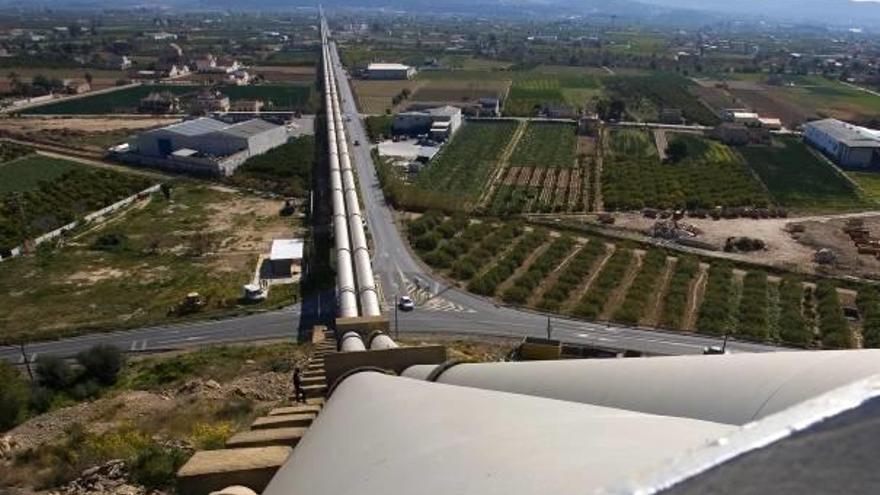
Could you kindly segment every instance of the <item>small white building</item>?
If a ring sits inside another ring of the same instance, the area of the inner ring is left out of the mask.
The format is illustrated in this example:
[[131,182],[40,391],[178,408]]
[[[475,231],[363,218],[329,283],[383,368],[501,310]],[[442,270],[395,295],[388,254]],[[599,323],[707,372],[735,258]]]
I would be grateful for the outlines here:
[[416,68],[407,65],[395,63],[372,63],[367,66],[366,75],[369,79],[380,80],[402,80],[412,78],[416,73]]
[[300,239],[277,239],[272,242],[269,260],[270,271],[273,278],[290,278],[301,273],[304,248],[304,242]]

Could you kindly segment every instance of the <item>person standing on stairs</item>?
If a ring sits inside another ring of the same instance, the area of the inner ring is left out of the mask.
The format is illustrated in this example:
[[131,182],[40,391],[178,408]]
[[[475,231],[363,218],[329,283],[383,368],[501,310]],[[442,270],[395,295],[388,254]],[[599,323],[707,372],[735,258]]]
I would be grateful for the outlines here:
[[302,380],[300,368],[296,367],[294,370],[293,376],[294,398],[295,402],[300,402],[305,403],[306,401],[305,393],[302,386]]

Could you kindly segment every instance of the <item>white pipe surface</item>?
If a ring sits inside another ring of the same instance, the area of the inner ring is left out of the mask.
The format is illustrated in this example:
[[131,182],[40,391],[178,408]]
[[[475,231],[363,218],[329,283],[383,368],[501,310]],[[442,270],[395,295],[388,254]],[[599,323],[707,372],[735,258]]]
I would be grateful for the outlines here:
[[[691,418],[714,422],[741,425],[757,420],[839,387],[880,373],[880,350],[851,350],[847,351],[831,351],[748,353],[725,355],[546,361],[505,363],[461,364],[450,367],[435,378],[438,383],[508,392],[656,414]],[[424,380],[436,367],[432,365],[416,365],[404,370],[401,376]]]
[[329,91],[332,104],[332,116],[334,123],[337,148],[347,215],[348,224],[361,305],[361,312],[363,316],[377,316],[381,314],[381,310],[365,234],[363,225],[364,221],[361,213],[356,184],[350,160],[348,142],[342,118],[337,82],[330,58],[330,52],[329,45],[325,45],[326,64],[329,68],[330,73]]
[[263,491],[263,495],[390,495],[509,494],[525,495],[601,493],[621,480],[652,472],[684,453],[708,444],[736,430],[733,426],[682,418],[661,416],[513,394],[412,380],[373,372],[360,372],[342,380],[291,456]]
[[340,352],[356,352],[365,351],[366,347],[360,335],[357,332],[351,331],[343,335],[340,346]]
[[330,173],[331,198],[333,213],[332,217],[337,264],[337,288],[339,303],[339,316],[347,318],[358,316],[357,293],[351,250],[339,162],[339,154],[337,144],[338,126],[333,114],[334,104],[331,92],[332,80],[330,76],[332,68],[329,62],[326,40],[323,45],[325,102]]
[[382,350],[389,349],[398,348],[398,346],[391,337],[384,333],[373,335],[369,343],[370,350]]

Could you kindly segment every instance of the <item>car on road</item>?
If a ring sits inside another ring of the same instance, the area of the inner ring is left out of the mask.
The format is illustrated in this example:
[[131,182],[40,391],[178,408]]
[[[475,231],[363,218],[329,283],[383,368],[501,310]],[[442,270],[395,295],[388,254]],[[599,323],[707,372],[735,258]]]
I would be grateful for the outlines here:
[[354,146],[359,146],[360,144],[359,140],[355,140],[354,142]]
[[720,355],[729,354],[730,352],[726,350],[726,347],[717,345],[710,346],[704,347],[703,352],[704,355]]
[[401,296],[399,300],[398,305],[399,309],[403,311],[411,311],[415,309],[415,304],[413,300],[408,296]]

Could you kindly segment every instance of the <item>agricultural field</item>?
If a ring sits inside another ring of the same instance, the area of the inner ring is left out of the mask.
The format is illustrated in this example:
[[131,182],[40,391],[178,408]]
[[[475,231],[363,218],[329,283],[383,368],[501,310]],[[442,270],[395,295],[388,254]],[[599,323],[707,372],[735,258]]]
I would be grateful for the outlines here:
[[271,191],[281,195],[305,198],[311,188],[311,179],[316,160],[315,136],[303,136],[260,155],[251,157],[235,171],[234,175],[228,179],[234,185],[260,190]]
[[[279,215],[283,200],[267,200],[197,183],[179,182],[172,185],[170,201],[158,193],[118,214],[123,216],[70,236],[62,246],[40,250],[34,255],[11,259],[0,263],[0,341],[8,344],[18,338],[43,339],[92,331],[175,322],[187,317],[169,315],[169,308],[179,304],[189,292],[197,291],[205,300],[205,306],[189,318],[214,317],[244,312],[239,300],[242,284],[252,281],[258,254],[267,252],[272,238],[304,235],[302,229]],[[257,307],[273,307],[293,301],[297,297],[296,286],[280,286],[270,291],[270,300]],[[114,174],[114,181],[101,183],[103,191],[125,177]]]
[[758,268],[710,258],[701,258],[650,246],[638,247],[592,235],[550,231],[543,227],[509,223],[471,221],[462,216],[449,217],[430,212],[409,222],[407,229],[411,245],[433,269],[457,281],[459,286],[478,294],[499,299],[506,303],[588,320],[617,322],[718,336],[731,335],[744,340],[773,343],[796,347],[834,349],[855,347],[860,340],[873,347],[880,345],[880,296],[874,288],[859,287],[855,305],[870,324],[853,324],[844,319],[844,306],[852,305],[831,280],[807,281],[789,274],[770,274]]
[[73,79],[85,80],[85,75],[89,74],[92,78],[91,86],[93,90],[107,88],[116,86],[118,81],[127,77],[126,71],[116,70],[90,69],[78,68],[74,69],[64,68],[30,67],[21,66],[17,67],[8,67],[3,69],[4,78],[0,78],[0,93],[6,93],[12,90],[10,74],[16,74],[21,82],[30,83],[35,76],[41,75],[47,78],[60,80]]
[[506,81],[480,80],[461,81],[457,80],[428,80],[419,81],[417,88],[410,97],[409,101],[424,103],[431,102],[441,104],[458,104],[477,103],[480,98],[497,98],[502,99],[508,90],[510,84]]
[[353,91],[358,102],[358,106],[361,112],[367,114],[383,114],[395,111],[401,104],[394,105],[393,99],[405,90],[409,90],[411,94],[416,91],[420,84],[418,81],[405,81],[401,80],[385,81],[376,81],[353,79],[351,81]]
[[683,77],[672,74],[657,73],[649,76],[616,76],[605,79],[604,83],[607,93],[626,102],[627,111],[634,119],[646,121],[656,121],[659,113],[663,108],[676,108],[682,110],[684,117],[688,122],[705,125],[714,125],[719,123],[719,118],[705,106],[689,90],[695,83]]
[[24,110],[21,114],[34,115],[90,115],[124,113],[137,113],[137,107],[140,100],[153,92],[169,92],[176,95],[195,94],[199,91],[199,87],[174,85],[143,85],[126,89],[49,104]]
[[318,94],[313,84],[263,84],[259,85],[235,86],[226,86],[219,88],[221,92],[229,97],[232,102],[239,100],[262,100],[266,105],[263,110],[274,111],[298,111],[308,113],[316,111],[318,107]]
[[18,140],[73,148],[84,151],[103,154],[107,148],[124,142],[133,135],[144,130],[179,122],[179,118],[143,116],[139,117],[65,117],[61,118],[28,116],[19,118],[7,118],[0,120],[0,136]]
[[649,134],[640,130],[613,130],[608,133],[602,179],[602,190],[605,207],[610,210],[636,210],[647,207],[666,209],[709,209],[719,206],[725,207],[748,206],[766,207],[772,203],[762,184],[754,177],[738,155],[725,145],[700,137],[673,133],[669,139],[670,145],[676,141],[684,143],[687,151],[685,157],[676,163],[665,163],[660,161],[656,148]]
[[100,209],[149,187],[153,183],[143,177],[98,168],[36,154],[31,154],[0,164],[0,243],[0,250],[8,250],[20,245],[26,240],[33,238],[69,223],[84,215]]
[[836,171],[832,165],[812,152],[805,144],[793,138],[777,138],[772,146],[746,146],[739,149],[746,162],[757,174],[766,185],[774,201],[782,206],[804,211],[833,212],[853,211],[870,207],[871,203],[845,175]]
[[[202,88],[198,86],[170,85],[144,85],[116,91],[49,104],[24,110],[22,114],[33,115],[87,115],[110,114],[137,114],[137,107],[140,100],[152,92],[170,92],[184,99],[197,94]],[[223,86],[218,88],[233,101],[245,99],[260,99],[266,103],[265,110],[297,110],[307,112],[317,108],[317,93],[311,84],[264,84],[245,86]]]
[[586,173],[576,155],[578,144],[574,124],[547,122],[531,122],[526,127],[512,152],[495,190],[489,209],[492,214],[503,215],[526,212],[577,211],[584,209]]
[[517,123],[512,121],[473,121],[464,123],[451,140],[418,176],[415,183],[420,189],[441,193],[466,203],[474,200],[480,195],[491,173],[516,129]]

